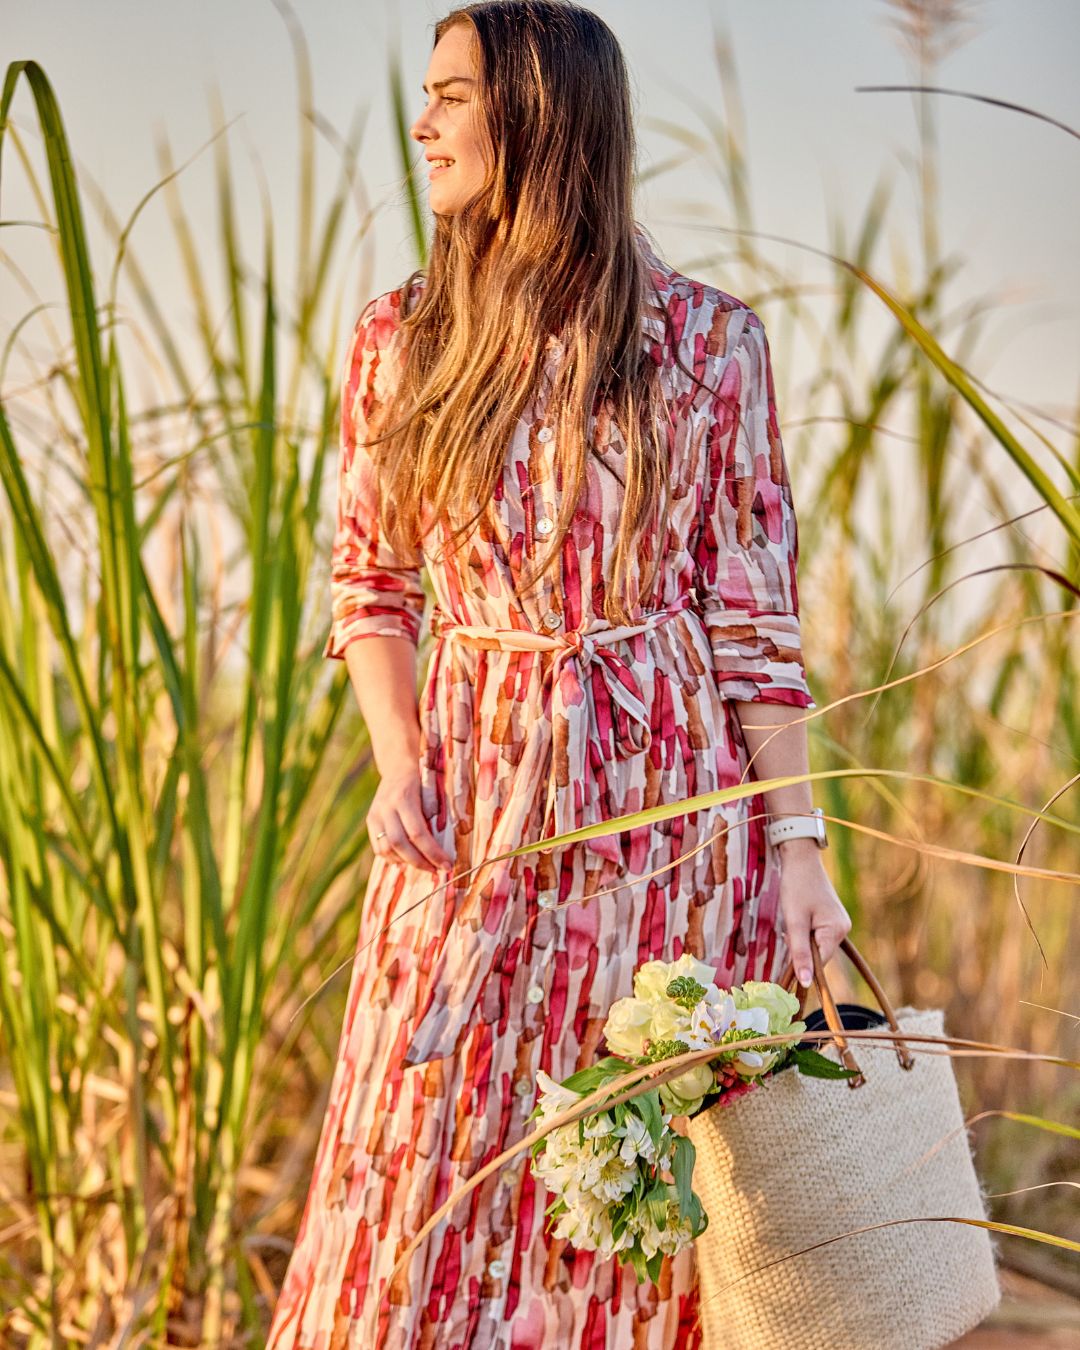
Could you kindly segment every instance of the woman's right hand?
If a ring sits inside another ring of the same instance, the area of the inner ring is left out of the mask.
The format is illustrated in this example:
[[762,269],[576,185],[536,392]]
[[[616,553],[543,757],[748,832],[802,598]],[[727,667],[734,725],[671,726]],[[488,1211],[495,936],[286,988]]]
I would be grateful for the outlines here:
[[419,772],[414,767],[381,778],[365,820],[373,852],[389,861],[412,865],[432,872],[453,867],[455,859],[448,855],[432,834],[422,811]]

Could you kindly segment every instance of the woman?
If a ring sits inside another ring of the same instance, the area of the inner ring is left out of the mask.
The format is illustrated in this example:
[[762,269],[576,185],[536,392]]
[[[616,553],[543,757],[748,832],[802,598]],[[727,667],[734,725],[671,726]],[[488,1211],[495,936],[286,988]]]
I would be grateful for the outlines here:
[[[386,1279],[403,1247],[454,1188],[528,1131],[539,1068],[559,1080],[603,1054],[602,1023],[642,961],[690,952],[715,964],[719,985],[778,976],[789,951],[809,983],[811,931],[826,961],[851,925],[808,836],[768,843],[765,818],[810,814],[809,784],[495,863],[486,861],[541,838],[740,782],[753,749],[758,778],[808,773],[803,710],[813,705],[802,662],[796,585],[797,529],[775,411],[768,345],[759,318],[739,300],[670,269],[632,218],[633,132],[626,72],[616,39],[597,16],[563,0],[501,0],[456,9],[438,24],[424,88],[429,100],[410,132],[426,151],[435,231],[428,270],[369,303],[356,324],[344,370],[341,469],[327,657],[346,660],[382,779],[366,820],[374,852],[340,1046],[307,1204],[270,1333],[269,1346],[658,1350],[700,1344],[693,1248],[665,1260],[660,1282],[638,1284],[632,1270],[545,1234],[546,1193],[521,1158],[482,1183],[423,1241],[389,1289]],[[415,659],[425,604],[419,571],[426,563],[435,593],[434,646],[418,707]]]

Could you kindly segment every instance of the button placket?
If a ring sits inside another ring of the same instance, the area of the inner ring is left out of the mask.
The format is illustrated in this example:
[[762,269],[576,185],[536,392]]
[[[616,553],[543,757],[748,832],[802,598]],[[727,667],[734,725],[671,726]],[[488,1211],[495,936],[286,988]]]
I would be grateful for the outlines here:
[[[555,530],[555,520],[549,502],[545,500],[543,485],[547,480],[547,473],[542,473],[541,482],[531,482],[531,473],[527,491],[533,493],[532,502],[533,523],[531,531],[533,544],[538,537],[546,540]],[[549,425],[542,425],[535,434],[538,441],[545,445],[553,439],[554,431]]]
[[500,1184],[503,1189],[511,1189],[520,1181],[523,1169],[521,1163],[517,1163],[503,1168],[500,1177]]
[[551,953],[550,945],[543,950],[535,950],[532,954],[531,968],[527,971],[529,982],[525,990],[524,998],[527,1003],[535,1006],[543,1002],[546,996],[545,974]]

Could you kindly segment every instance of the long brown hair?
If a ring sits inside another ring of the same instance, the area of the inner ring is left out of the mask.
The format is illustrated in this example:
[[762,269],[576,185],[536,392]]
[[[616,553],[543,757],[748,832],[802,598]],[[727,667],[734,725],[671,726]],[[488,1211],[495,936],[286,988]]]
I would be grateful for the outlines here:
[[[478,112],[494,158],[481,191],[456,214],[437,216],[427,273],[415,272],[401,289],[404,298],[423,274],[424,286],[411,313],[402,308],[403,368],[376,438],[383,536],[402,557],[418,546],[424,519],[444,522],[450,546],[456,546],[490,507],[511,436],[543,370],[546,340],[556,334],[565,349],[548,394],[562,506],[547,555],[538,559],[525,587],[535,584],[557,556],[576,509],[590,454],[590,418],[603,405],[626,445],[621,521],[604,592],[604,617],[613,624],[627,623],[635,605],[647,602],[658,574],[668,525],[670,452],[657,359],[644,339],[642,326],[652,290],[633,215],[635,140],[627,70],[617,38],[598,16],[569,0],[490,0],[455,8],[435,25],[435,43],[454,24],[471,24],[479,44]],[[652,563],[639,589],[635,577]]]

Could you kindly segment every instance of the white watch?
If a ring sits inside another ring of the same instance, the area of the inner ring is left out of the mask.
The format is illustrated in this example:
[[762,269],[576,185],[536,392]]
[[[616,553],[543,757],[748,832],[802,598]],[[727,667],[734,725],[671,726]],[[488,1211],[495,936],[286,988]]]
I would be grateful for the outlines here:
[[808,815],[792,815],[771,820],[767,827],[766,832],[769,843],[774,846],[788,839],[802,837],[812,837],[820,849],[828,846],[825,828],[823,808],[817,807]]

